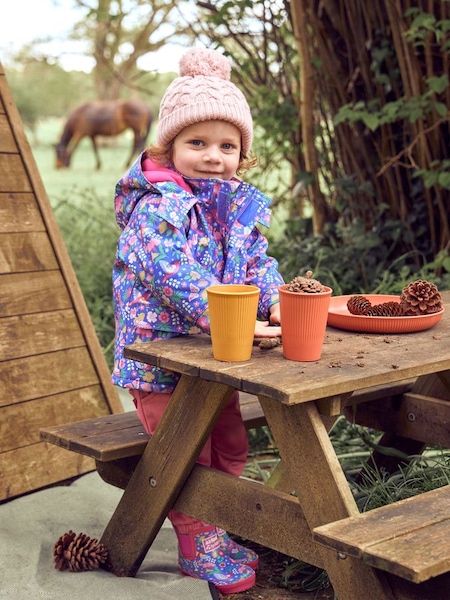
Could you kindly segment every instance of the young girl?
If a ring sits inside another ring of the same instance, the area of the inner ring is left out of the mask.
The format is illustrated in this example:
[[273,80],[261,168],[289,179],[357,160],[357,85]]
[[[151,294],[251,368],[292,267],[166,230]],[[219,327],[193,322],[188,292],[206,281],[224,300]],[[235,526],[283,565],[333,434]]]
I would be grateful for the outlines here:
[[[252,284],[261,288],[255,332],[256,337],[281,336],[277,287],[283,283],[275,260],[267,255],[267,241],[257,229],[256,224],[269,225],[271,201],[257,189],[235,177],[256,163],[249,156],[253,132],[252,116],[244,95],[230,80],[230,67],[226,58],[214,50],[194,49],[187,52],[180,61],[180,76],[170,84],[161,102],[156,145],[145,151],[117,184],[115,198],[116,219],[121,230],[113,271],[113,282],[116,329],[113,383],[130,390],[140,418],[149,434],[154,432],[180,376],[173,372],[125,359],[123,347],[137,341],[153,341],[175,336],[210,332],[206,289],[213,284]],[[172,510],[169,515],[179,541],[179,567],[184,574],[212,582],[224,595],[246,590],[254,584],[258,558],[254,552],[234,542],[224,530]],[[200,463],[240,477],[247,460],[248,438],[240,413],[238,392],[234,392],[198,459]]]

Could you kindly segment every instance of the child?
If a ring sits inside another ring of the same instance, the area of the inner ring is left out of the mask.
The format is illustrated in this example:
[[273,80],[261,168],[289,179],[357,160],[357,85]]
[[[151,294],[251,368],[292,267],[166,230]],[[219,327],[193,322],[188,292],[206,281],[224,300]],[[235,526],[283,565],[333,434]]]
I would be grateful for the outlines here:
[[[267,241],[256,228],[257,222],[268,226],[270,200],[254,187],[239,180],[236,176],[256,163],[249,156],[253,132],[251,112],[243,94],[230,80],[230,67],[226,58],[214,50],[194,49],[187,52],[180,61],[180,76],[170,84],[161,102],[156,144],[145,151],[116,186],[115,203],[117,223],[122,231],[118,243],[113,272],[114,303],[116,324],[115,357],[112,382],[130,390],[140,418],[149,434],[155,430],[179,378],[177,374],[163,369],[124,359],[124,347],[136,341],[153,341],[175,336],[210,332],[206,288],[214,284],[253,284],[261,289],[255,333],[257,337],[281,336],[278,288],[284,282],[277,269],[277,262],[266,254]],[[224,530],[172,510],[169,515],[179,541],[179,567],[184,574],[212,582],[224,595],[246,590],[254,584],[258,558],[254,552],[234,542]],[[247,460],[248,440],[239,407],[239,395],[234,392],[198,459],[200,463],[240,477]]]

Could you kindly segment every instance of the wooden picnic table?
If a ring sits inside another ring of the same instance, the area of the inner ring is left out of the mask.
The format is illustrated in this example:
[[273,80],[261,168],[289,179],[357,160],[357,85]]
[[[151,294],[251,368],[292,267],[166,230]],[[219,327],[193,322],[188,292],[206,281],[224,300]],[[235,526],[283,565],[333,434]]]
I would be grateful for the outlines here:
[[[350,410],[357,421],[382,424],[390,443],[416,451],[433,442],[449,446],[450,388],[450,292],[444,292],[446,312],[434,328],[421,332],[395,335],[355,333],[328,327],[321,360],[311,363],[292,362],[283,358],[281,346],[265,351],[255,345],[251,360],[244,363],[227,363],[213,360],[210,337],[201,335],[176,338],[160,342],[136,343],[126,349],[126,357],[181,373],[181,378],[162,420],[150,440],[101,539],[110,552],[110,568],[117,575],[134,576],[169,511],[172,507],[325,569],[339,600],[392,600],[400,598],[428,600],[442,598],[443,577],[448,588],[447,572],[450,568],[450,556],[437,567],[431,565],[426,575],[410,576],[409,570],[392,559],[386,572],[361,559],[361,554],[339,551],[315,540],[314,529],[360,514],[328,435],[327,424],[344,410]],[[195,464],[196,458],[234,388],[257,395],[282,458],[281,478],[275,487],[233,477]],[[370,392],[380,386],[395,385],[410,380],[409,391],[386,402]]]

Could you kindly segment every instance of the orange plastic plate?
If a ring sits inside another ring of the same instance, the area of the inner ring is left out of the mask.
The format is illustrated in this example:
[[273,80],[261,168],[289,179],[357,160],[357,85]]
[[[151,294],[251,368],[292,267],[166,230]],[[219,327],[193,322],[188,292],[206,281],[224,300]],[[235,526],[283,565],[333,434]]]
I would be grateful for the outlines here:
[[[422,331],[431,328],[439,322],[445,310],[443,309],[437,313],[415,316],[389,317],[353,315],[348,310],[347,303],[351,295],[345,295],[343,296],[336,296],[331,298],[328,316],[328,325],[341,329],[358,332],[366,333],[406,333]],[[364,296],[374,305],[390,301],[400,302],[400,297],[392,295],[376,295],[364,294]]]

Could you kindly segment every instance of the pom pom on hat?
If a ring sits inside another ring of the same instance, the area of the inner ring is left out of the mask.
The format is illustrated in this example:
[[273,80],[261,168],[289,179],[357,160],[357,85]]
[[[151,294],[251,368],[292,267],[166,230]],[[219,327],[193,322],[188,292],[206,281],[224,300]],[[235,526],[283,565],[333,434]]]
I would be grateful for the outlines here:
[[253,124],[250,109],[243,93],[230,81],[231,69],[230,63],[225,56],[214,50],[202,48],[195,48],[185,52],[180,61],[180,76],[170,84],[161,102],[157,132],[157,143],[164,145],[172,141],[182,129],[195,123],[210,120],[221,120],[229,122],[237,126],[241,130],[242,146],[242,152],[245,157],[250,150],[253,136]]
[[230,80],[231,72],[231,67],[229,62],[224,55],[212,50],[198,48],[187,51],[180,60],[179,65],[180,78],[187,76],[191,77],[202,76],[209,77],[215,76],[225,80]]

